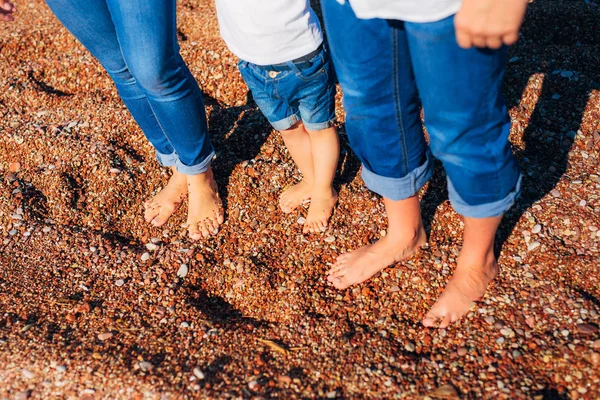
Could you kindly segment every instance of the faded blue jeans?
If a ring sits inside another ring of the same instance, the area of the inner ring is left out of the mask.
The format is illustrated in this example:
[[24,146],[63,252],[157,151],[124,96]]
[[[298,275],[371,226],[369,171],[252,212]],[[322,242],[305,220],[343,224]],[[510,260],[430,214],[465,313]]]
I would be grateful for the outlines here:
[[[432,174],[432,155],[441,161],[447,174],[450,201],[457,212],[465,217],[480,218],[500,216],[511,207],[520,191],[521,174],[508,140],[510,121],[501,93],[506,50],[461,49],[456,43],[453,17],[430,23],[414,23],[376,19],[362,20],[357,18],[347,0],[343,6],[335,0],[322,0],[323,15],[334,67],[344,93],[343,102],[346,113],[346,128],[351,146],[363,165],[362,177],[369,189],[393,201],[412,197],[425,184]],[[424,122],[431,144],[426,143],[420,118],[421,104],[424,111]]]
[[175,166],[179,172],[190,175],[203,173],[209,168],[214,152],[209,139],[202,94],[196,82],[180,55],[176,32],[175,0],[47,0],[47,4],[62,23],[99,61],[111,76],[122,99],[150,142],[155,147],[158,160],[163,166]]

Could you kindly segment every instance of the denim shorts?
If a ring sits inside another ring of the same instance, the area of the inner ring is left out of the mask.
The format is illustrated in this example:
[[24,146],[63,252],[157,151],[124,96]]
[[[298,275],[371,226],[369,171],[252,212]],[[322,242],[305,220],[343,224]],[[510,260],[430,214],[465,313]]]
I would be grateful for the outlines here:
[[335,83],[333,70],[328,50],[324,47],[308,61],[301,63],[290,61],[281,64],[262,66],[241,60],[238,65],[241,74],[251,92],[254,99],[265,116],[274,128],[281,131],[289,129],[298,122],[302,121],[307,130],[316,131],[328,128],[334,124],[335,116]]

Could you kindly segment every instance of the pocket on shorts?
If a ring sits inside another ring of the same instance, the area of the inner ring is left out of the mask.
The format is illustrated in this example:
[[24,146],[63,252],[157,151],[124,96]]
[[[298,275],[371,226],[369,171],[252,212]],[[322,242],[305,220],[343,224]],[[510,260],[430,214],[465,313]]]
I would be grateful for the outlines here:
[[304,67],[300,69],[298,73],[296,74],[298,78],[305,81],[309,81],[320,78],[324,78],[326,81],[328,77],[329,60],[325,55],[325,50],[322,50],[310,60],[310,65]]

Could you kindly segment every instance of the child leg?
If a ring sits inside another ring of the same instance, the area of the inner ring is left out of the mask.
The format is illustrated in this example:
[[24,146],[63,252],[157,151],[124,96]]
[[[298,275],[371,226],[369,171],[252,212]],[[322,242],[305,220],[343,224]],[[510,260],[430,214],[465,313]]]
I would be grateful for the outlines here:
[[280,132],[287,148],[293,160],[303,176],[302,181],[287,189],[281,194],[279,202],[281,210],[285,213],[290,213],[305,201],[311,198],[311,188],[314,181],[314,172],[311,143],[311,139],[302,122],[298,122],[289,129]]
[[338,198],[337,194],[332,185],[337,166],[339,151],[339,141],[336,128],[332,126],[321,130],[313,131],[308,131],[310,139],[314,175],[311,187],[311,202],[303,232],[319,232],[325,230]]

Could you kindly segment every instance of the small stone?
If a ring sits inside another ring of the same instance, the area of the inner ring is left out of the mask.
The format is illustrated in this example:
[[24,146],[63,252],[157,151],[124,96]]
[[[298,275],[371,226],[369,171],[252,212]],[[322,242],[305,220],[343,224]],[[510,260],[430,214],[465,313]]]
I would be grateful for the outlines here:
[[591,226],[588,226],[589,231],[593,232],[597,232],[599,229],[598,227],[594,225],[589,225]]
[[333,236],[329,236],[323,240],[326,241],[324,242],[330,243],[334,242],[336,238],[332,235]]
[[291,377],[290,377],[286,375],[281,375],[278,377],[278,381],[281,383],[286,384],[290,384],[292,381]]
[[540,246],[541,244],[540,242],[536,241],[534,241],[527,246],[527,250],[530,251],[534,250]]
[[259,389],[260,387],[260,386],[256,380],[253,380],[248,383],[248,385],[249,389],[254,391]]
[[115,283],[117,287],[120,287],[124,285],[125,281],[122,279],[118,279]]
[[537,224],[532,228],[531,233],[536,234],[540,232],[542,228],[543,227],[539,224]]
[[468,352],[468,350],[464,347],[462,347],[457,350],[457,353],[460,357],[464,357]]
[[13,162],[9,164],[9,171],[13,173],[17,172],[20,170],[21,166],[22,165],[18,162]]
[[437,388],[432,392],[429,394],[431,397],[438,398],[447,398],[449,399],[458,397],[458,394],[454,386],[450,385],[444,385],[442,386]]
[[558,94],[556,93],[552,95],[552,99],[558,100],[559,99],[560,99],[561,96]]
[[600,350],[600,339],[597,340],[593,342],[595,343],[592,344],[592,348],[596,350]]
[[102,355],[98,352],[95,352],[92,354],[92,358],[98,360],[102,359]]
[[110,168],[109,172],[113,174],[118,174],[122,171],[120,169],[116,168]]
[[31,395],[31,391],[27,390],[28,391],[23,391],[16,393],[15,397],[13,398],[16,400],[25,400],[29,399]]
[[598,332],[598,326],[593,324],[587,323],[583,323],[585,324],[581,324],[577,325],[577,330],[581,333],[585,335],[592,335]]
[[515,332],[512,329],[508,328],[502,328],[500,331],[503,336],[508,337],[513,337],[515,336]]
[[141,259],[142,261],[146,261],[150,258],[150,254],[147,252],[146,252],[142,254]]
[[189,327],[189,323],[185,321],[183,322],[181,322],[180,325],[181,328],[187,328]]
[[27,369],[23,369],[22,372],[23,377],[27,379],[31,379],[35,377],[35,374]]
[[297,219],[297,223],[301,225],[302,225],[306,222],[306,218],[302,217],[300,217]]
[[13,229],[9,231],[9,235],[13,236],[17,234],[18,232],[18,230],[14,229]]
[[196,366],[193,370],[194,377],[195,375],[197,379],[201,380],[205,379],[205,375],[201,369],[197,367]]
[[158,246],[156,244],[152,243],[150,243],[146,244],[146,246],[147,250],[152,251],[156,250]]
[[143,361],[139,363],[139,367],[144,371],[148,371],[152,369],[153,367],[153,366],[150,362],[144,361]]
[[107,333],[102,333],[97,336],[99,340],[104,341],[109,339],[113,337],[113,334],[109,332],[105,332]]
[[181,265],[177,272],[177,276],[181,278],[185,278],[187,276],[188,272],[188,268],[187,264],[181,264]]
[[561,196],[561,194],[559,190],[555,189],[553,189],[550,193],[553,197],[558,198],[562,197]]
[[49,233],[51,231],[51,227],[47,226],[45,226],[42,230],[42,232],[47,233]]
[[335,399],[337,396],[337,391],[330,391],[326,393],[326,397],[329,399]]
[[573,71],[561,71],[560,73],[561,77],[569,78],[573,77],[574,74]]
[[520,57],[516,56],[514,57],[513,57],[509,59],[509,63],[514,63],[520,60]]
[[66,372],[67,368],[67,367],[63,365],[60,365],[56,367],[56,371],[60,373],[62,373]]
[[411,342],[407,342],[404,347],[406,351],[410,352],[414,352],[415,350],[415,345]]
[[490,325],[494,324],[495,322],[495,318],[492,316],[486,316],[484,320]]
[[500,345],[502,345],[505,341],[504,337],[500,337],[496,339],[496,343]]
[[568,337],[570,333],[569,331],[565,329],[566,330],[561,330],[561,332],[560,332],[562,336],[567,337]]
[[274,205],[270,204],[269,204],[266,209],[269,212],[273,212],[277,209],[276,208]]

